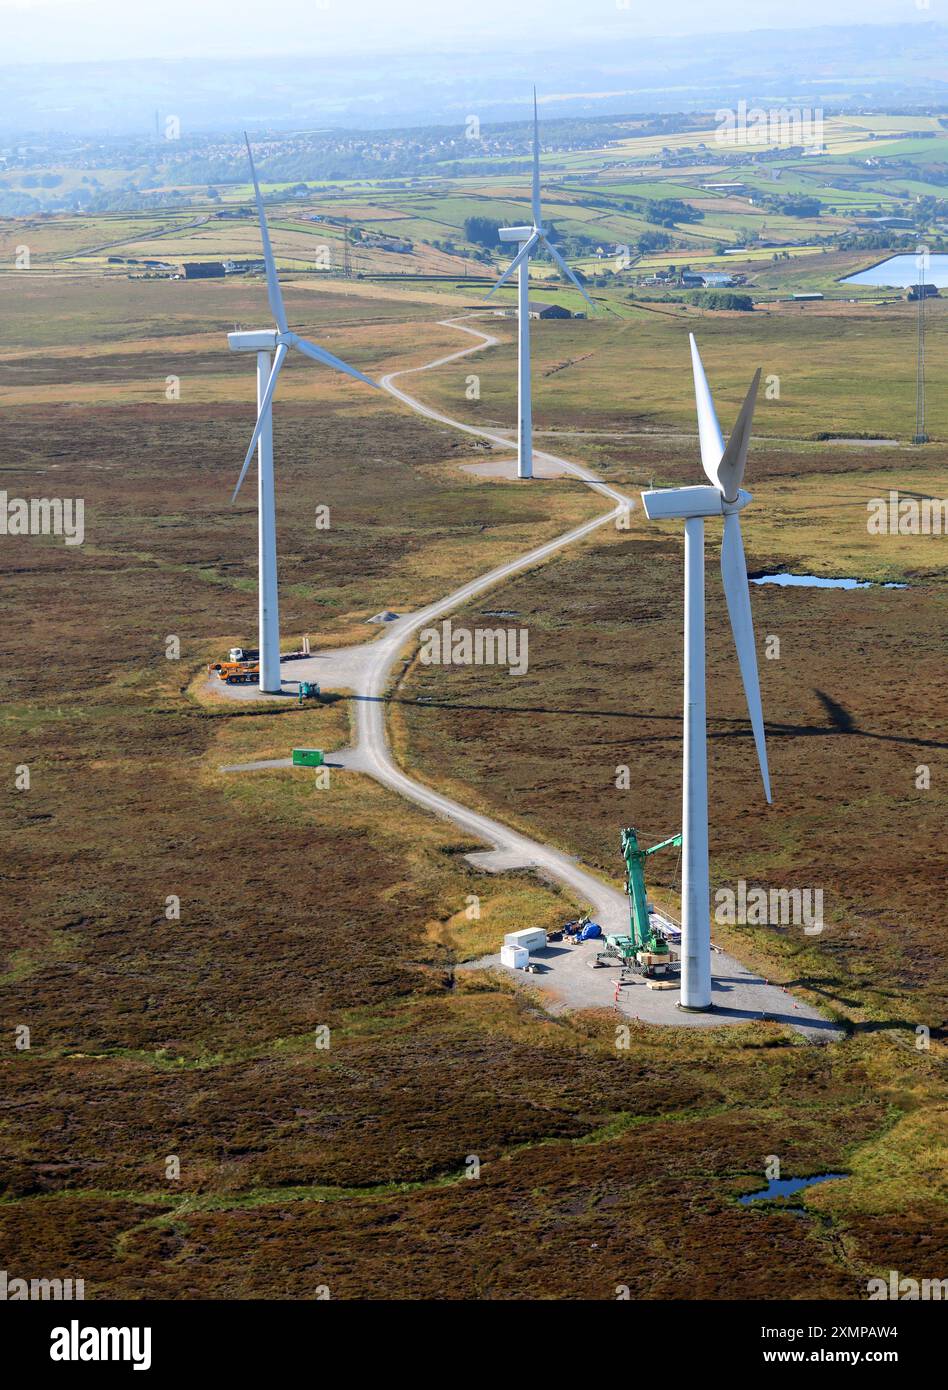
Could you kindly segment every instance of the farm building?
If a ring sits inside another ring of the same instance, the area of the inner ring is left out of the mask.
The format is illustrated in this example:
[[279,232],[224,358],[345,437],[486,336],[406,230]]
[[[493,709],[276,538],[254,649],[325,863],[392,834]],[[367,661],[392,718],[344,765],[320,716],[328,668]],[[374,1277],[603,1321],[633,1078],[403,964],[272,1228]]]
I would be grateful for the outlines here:
[[688,271],[683,271],[680,276],[680,283],[683,287],[696,288],[729,288],[735,283],[733,277],[727,274],[718,272],[710,273],[704,273]]
[[263,259],[252,259],[248,260],[226,260],[222,263],[224,272],[227,275],[254,273],[262,273],[265,269],[265,263]]
[[540,301],[529,300],[529,314],[531,318],[544,319],[568,319],[573,317],[571,311],[557,304]]
[[179,274],[188,279],[223,277],[225,273],[224,265],[219,262],[193,262],[180,264]]
[[915,224],[912,218],[900,215],[874,215],[866,217],[856,217],[855,222],[857,227],[869,229],[894,230],[907,230],[912,228]]
[[[529,300],[529,318],[534,319],[570,319],[574,317],[571,311],[559,305],[541,301]],[[496,316],[501,317],[516,318],[518,314],[517,306],[511,306],[495,311]]]

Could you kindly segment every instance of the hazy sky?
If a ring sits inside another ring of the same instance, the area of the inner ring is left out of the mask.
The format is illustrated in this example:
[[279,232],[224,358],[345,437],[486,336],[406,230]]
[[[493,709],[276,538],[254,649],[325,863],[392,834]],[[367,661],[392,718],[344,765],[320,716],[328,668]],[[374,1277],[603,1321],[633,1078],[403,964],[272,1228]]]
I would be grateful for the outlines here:
[[668,0],[660,5],[639,0],[276,0],[271,5],[238,0],[0,0],[0,63],[107,60],[124,58],[245,57],[255,53],[300,54],[416,49],[428,45],[487,48],[521,37],[545,48],[632,35],[667,35],[834,24],[895,23],[946,19],[948,0],[881,0],[754,0]]

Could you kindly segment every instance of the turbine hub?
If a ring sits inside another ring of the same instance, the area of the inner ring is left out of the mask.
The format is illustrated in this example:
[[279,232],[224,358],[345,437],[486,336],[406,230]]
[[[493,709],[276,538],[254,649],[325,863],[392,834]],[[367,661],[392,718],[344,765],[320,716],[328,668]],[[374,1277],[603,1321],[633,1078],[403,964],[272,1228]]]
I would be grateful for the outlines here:
[[722,496],[722,509],[725,515],[739,512],[753,500],[752,495],[743,489],[738,489],[737,497],[732,501]]

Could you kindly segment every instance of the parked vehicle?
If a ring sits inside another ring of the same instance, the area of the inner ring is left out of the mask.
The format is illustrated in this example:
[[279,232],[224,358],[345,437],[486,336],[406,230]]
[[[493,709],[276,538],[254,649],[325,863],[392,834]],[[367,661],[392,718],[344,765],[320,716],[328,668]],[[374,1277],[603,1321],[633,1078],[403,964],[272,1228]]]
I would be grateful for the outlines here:
[[225,673],[222,669],[222,678],[229,684],[238,684],[242,683],[253,684],[259,680],[259,664],[255,663],[250,665],[239,665],[234,669],[229,669]]
[[253,683],[259,680],[259,662],[242,663],[238,662],[219,662],[208,668],[209,672],[217,675],[219,679],[230,684]]

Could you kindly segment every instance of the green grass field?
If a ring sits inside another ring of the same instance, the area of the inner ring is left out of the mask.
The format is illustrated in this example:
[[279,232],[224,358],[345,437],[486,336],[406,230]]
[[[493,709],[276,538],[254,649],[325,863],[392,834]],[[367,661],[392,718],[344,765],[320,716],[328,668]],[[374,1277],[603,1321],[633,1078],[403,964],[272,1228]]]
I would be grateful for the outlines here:
[[[590,320],[541,322],[532,324],[536,422],[539,429],[572,429],[582,420],[588,428],[613,431],[693,430],[688,332],[696,333],[726,431],[731,425],[755,369],[760,365],[765,378],[774,378],[757,408],[756,427],[760,435],[813,441],[821,432],[909,440],[915,428],[915,307],[905,303],[881,306],[785,305],[751,313],[702,313],[694,307],[630,304],[621,322],[606,313]],[[476,403],[466,401],[464,364],[445,366],[425,378],[425,395],[469,422],[512,424],[515,417],[515,324],[501,323],[504,344],[480,357],[481,399]],[[929,307],[926,359],[932,383],[948,370],[948,317],[940,300]],[[929,391],[929,433],[935,441],[948,437],[948,415],[941,395]]]

